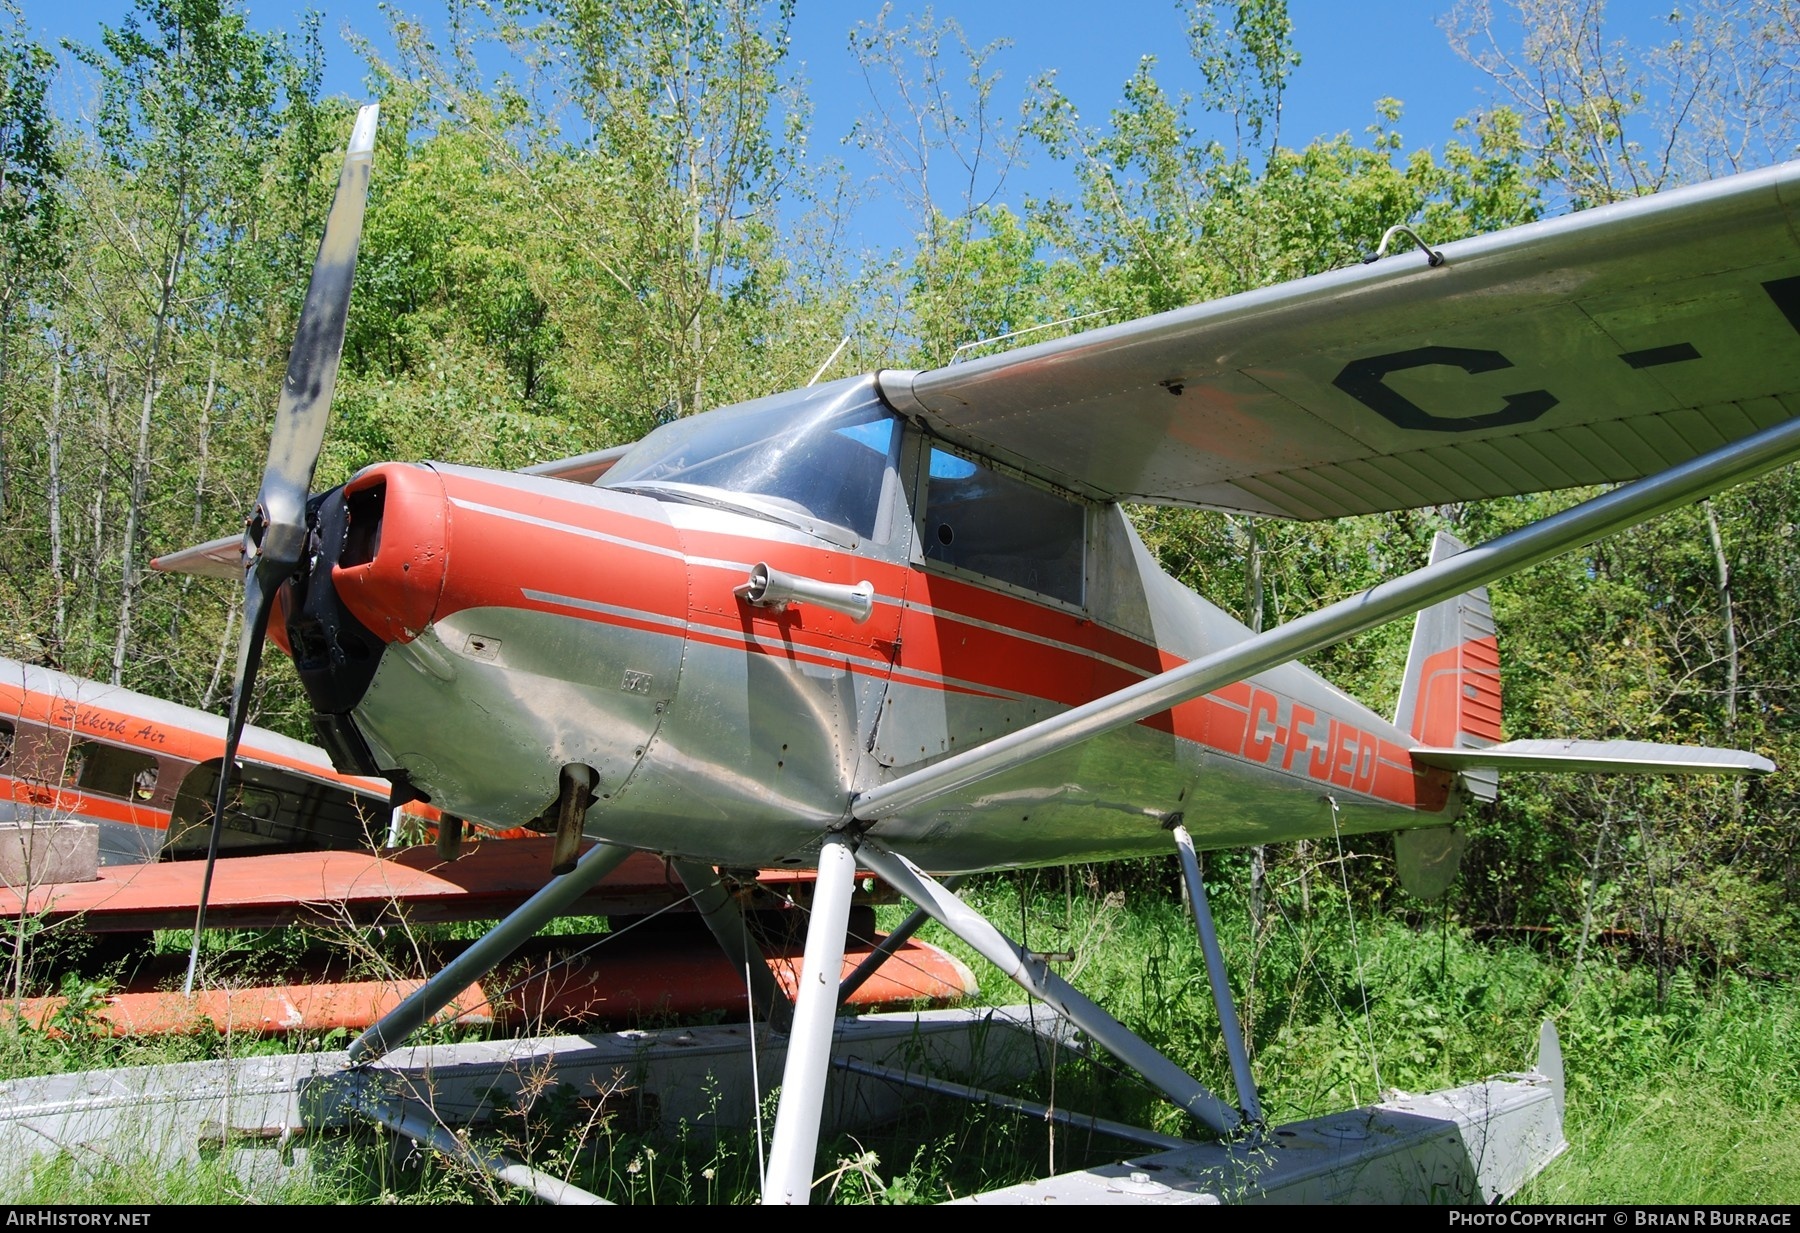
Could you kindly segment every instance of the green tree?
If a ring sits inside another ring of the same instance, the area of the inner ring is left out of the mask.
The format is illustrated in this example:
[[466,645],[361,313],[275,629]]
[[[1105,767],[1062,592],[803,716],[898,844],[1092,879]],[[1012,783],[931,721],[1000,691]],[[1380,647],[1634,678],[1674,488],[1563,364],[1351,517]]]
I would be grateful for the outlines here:
[[[420,26],[396,19],[397,62],[379,67],[387,101],[356,301],[352,307],[338,429],[328,444],[325,474],[337,475],[372,456],[425,453],[456,460],[511,466],[635,438],[663,418],[800,384],[829,350],[842,316],[834,297],[797,272],[776,222],[783,195],[803,179],[800,104],[780,77],[787,13],[756,4],[514,5],[487,21],[458,22],[445,45]],[[477,47],[509,48],[524,77],[485,84]]]
[[[1721,495],[1499,588],[1510,735],[1649,736],[1677,742],[1757,747],[1785,765],[1795,752],[1784,703],[1793,654],[1791,550],[1780,532],[1797,518],[1793,475],[1784,473]],[[1791,157],[1800,134],[1800,9],[1790,0],[1683,5],[1658,19],[1664,36],[1643,46],[1612,37],[1600,0],[1512,0],[1502,20],[1485,1],[1461,4],[1449,24],[1453,45],[1491,76],[1507,106],[1483,119],[1506,124],[1541,196],[1565,208],[1597,205]],[[1779,780],[1748,785],[1513,778],[1499,803],[1480,817],[1471,910],[1490,921],[1564,921],[1578,932],[1577,954],[1600,927],[1628,928],[1656,965],[1660,997],[1676,959],[1700,949],[1778,966],[1776,939],[1794,913],[1792,805]],[[1498,533],[1526,512],[1558,508],[1567,496],[1479,506],[1469,517]]]
[[230,637],[222,604],[185,605],[192,580],[145,582],[144,561],[153,550],[211,534],[242,519],[288,341],[296,293],[318,237],[298,242],[294,230],[319,213],[302,207],[318,173],[316,136],[317,40],[297,55],[284,40],[256,34],[236,7],[207,0],[143,1],[115,29],[103,28],[97,45],[69,49],[95,72],[100,96],[91,134],[72,134],[64,147],[70,260],[33,336],[50,392],[34,484],[50,510],[47,529],[33,530],[27,550],[54,584],[55,617],[38,608],[32,618],[52,633],[47,654],[77,671],[93,672],[99,660],[111,677],[186,700],[200,700]]
[[1800,4],[1793,0],[1699,0],[1670,8],[1658,20],[1664,37],[1641,46],[1609,33],[1605,0],[1507,0],[1506,19],[1497,19],[1491,0],[1462,0],[1447,20],[1453,47],[1490,76],[1506,106],[1523,118],[1522,132],[1538,181],[1554,188],[1559,201],[1578,209],[1793,158],[1800,142]]
[[926,367],[952,362],[983,350],[995,350],[1055,336],[1046,331],[1080,317],[1092,320],[1075,265],[1056,252],[1051,224],[1060,206],[1030,199],[1016,207],[1003,201],[1008,178],[1022,158],[1026,134],[1019,121],[1005,114],[999,92],[1008,42],[1002,39],[977,48],[954,19],[938,19],[929,12],[897,22],[886,5],[875,19],[854,26],[848,43],[866,85],[868,102],[845,139],[873,157],[880,182],[896,195],[913,222],[912,250],[888,254],[862,279],[863,327],[878,340],[876,362]]
[[566,52],[573,76],[568,88],[594,132],[585,154],[604,168],[614,207],[602,266],[611,276],[609,295],[639,353],[633,357],[653,382],[657,405],[690,414],[742,394],[725,375],[743,361],[734,351],[765,329],[783,272],[775,256],[776,213],[785,181],[794,170],[796,137],[775,123],[790,11],[741,0],[629,0],[625,3],[566,0],[541,6],[544,18],[533,33],[547,52]]
[[0,510],[7,502],[7,439],[10,433],[9,393],[13,384],[9,361],[14,319],[24,298],[34,289],[42,287],[62,255],[59,230],[61,162],[45,100],[54,60],[49,51],[27,39],[23,16],[12,0],[0,0]]

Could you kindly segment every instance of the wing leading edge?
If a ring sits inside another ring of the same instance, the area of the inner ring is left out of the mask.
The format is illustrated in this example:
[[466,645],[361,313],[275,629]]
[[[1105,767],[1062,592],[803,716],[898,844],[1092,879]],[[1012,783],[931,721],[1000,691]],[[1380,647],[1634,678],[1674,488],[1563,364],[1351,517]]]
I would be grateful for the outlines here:
[[882,373],[881,388],[892,404],[953,443],[1094,498],[1196,506],[1313,519],[1632,479],[1652,473],[1800,413],[1800,160],[1776,167],[1449,244],[1436,269],[1417,251],[934,371]]

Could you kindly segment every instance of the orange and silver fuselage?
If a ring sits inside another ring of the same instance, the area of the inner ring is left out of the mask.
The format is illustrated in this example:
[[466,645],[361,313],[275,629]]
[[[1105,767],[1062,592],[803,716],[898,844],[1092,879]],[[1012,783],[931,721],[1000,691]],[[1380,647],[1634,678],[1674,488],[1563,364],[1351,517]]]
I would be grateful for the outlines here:
[[[898,500],[875,532],[833,541],[738,510],[513,474],[442,465],[382,464],[351,481],[349,499],[379,489],[380,528],[330,574],[341,604],[385,646],[365,691],[345,713],[377,770],[399,770],[439,808],[502,827],[542,814],[556,795],[560,766],[586,763],[599,775],[587,833],[630,846],[746,865],[806,863],[825,831],[844,825],[855,793],[1249,636],[1249,631],[1157,569],[1118,506],[1090,507],[1083,604],[1054,601],[923,560],[911,500]],[[1165,826],[1177,814],[1204,847],[1448,822],[1460,806],[1454,774],[1413,764],[1409,735],[1296,664],[1273,670],[869,828],[923,865],[942,870],[1056,863],[1166,852]],[[871,583],[874,609],[866,622],[822,606],[755,607],[739,593],[755,565],[828,584]],[[901,491],[917,488],[919,448],[900,453]]]

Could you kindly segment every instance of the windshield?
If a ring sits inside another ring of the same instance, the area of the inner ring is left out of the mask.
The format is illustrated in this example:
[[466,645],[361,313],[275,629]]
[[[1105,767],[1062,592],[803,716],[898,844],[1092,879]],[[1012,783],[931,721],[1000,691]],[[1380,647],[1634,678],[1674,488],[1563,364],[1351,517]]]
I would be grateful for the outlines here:
[[872,378],[862,376],[774,396],[684,419],[656,429],[597,481],[599,486],[639,490],[678,499],[723,505],[812,530],[812,522],[847,529],[866,539],[875,536],[886,481],[893,465],[899,438],[897,420],[879,399]]

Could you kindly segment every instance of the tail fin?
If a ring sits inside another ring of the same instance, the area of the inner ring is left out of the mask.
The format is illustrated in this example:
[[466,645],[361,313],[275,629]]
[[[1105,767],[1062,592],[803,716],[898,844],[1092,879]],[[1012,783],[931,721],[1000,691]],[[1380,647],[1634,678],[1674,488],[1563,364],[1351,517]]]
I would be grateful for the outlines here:
[[[1481,750],[1501,739],[1501,690],[1496,629],[1486,587],[1479,587],[1418,613],[1394,724],[1410,735],[1419,746]],[[1499,775],[1494,770],[1463,770],[1464,782],[1475,800],[1494,800]],[[1434,563],[1464,550],[1464,545],[1449,534],[1438,532],[1429,559]]]

